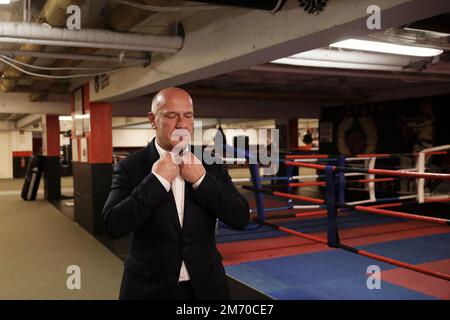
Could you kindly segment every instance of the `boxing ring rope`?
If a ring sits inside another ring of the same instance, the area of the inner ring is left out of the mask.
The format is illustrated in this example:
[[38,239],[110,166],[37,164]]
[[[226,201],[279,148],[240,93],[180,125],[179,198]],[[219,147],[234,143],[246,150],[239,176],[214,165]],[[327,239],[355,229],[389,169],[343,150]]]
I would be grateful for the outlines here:
[[[450,225],[450,220],[388,210],[386,208],[399,207],[409,203],[438,202],[445,202],[450,201],[450,197],[444,196],[429,198],[425,198],[424,185],[423,181],[417,188],[417,194],[386,198],[375,198],[375,182],[390,182],[402,179],[418,179],[419,182],[427,179],[450,180],[450,174],[433,173],[425,172],[425,156],[448,154],[449,145],[424,150],[418,153],[400,154],[363,154],[348,158],[340,156],[336,159],[331,156],[322,154],[310,155],[286,155],[284,163],[287,167],[287,174],[283,177],[260,177],[258,165],[249,165],[251,178],[233,179],[234,182],[252,182],[253,186],[242,186],[244,188],[255,192],[257,208],[249,211],[257,212],[259,216],[252,218],[256,223],[270,227],[289,234],[327,245],[333,248],[338,248],[364,256],[445,280],[450,281],[450,275],[444,274],[349,246],[340,242],[337,225],[337,213],[354,210],[380,215],[384,215],[444,225]],[[312,217],[327,215],[327,239],[314,236],[284,227],[267,221],[269,219]],[[400,157],[406,155],[417,157],[417,168],[398,170],[375,169],[376,158]],[[344,192],[346,183],[356,183],[369,184],[369,199],[365,200],[346,203]],[[325,200],[321,199],[292,194],[292,187],[314,186],[325,187]],[[287,206],[268,208],[264,208],[262,195],[264,194],[289,199]],[[286,181],[287,192],[273,191],[261,184],[262,181],[278,181]],[[324,171],[324,174],[293,176],[293,167],[303,167]],[[266,217],[264,212],[270,212],[291,209],[325,209],[321,210],[282,214]],[[368,169],[345,166],[347,161],[362,161],[369,161]],[[317,204],[315,205],[294,205],[292,200],[299,200]],[[366,176],[366,178],[346,181],[345,177]],[[380,204],[380,202],[386,202],[404,200],[413,199],[418,201],[388,203]],[[313,181],[305,182],[304,179],[319,179],[324,177],[326,181]],[[336,200],[336,186],[339,186],[338,202]],[[363,203],[375,203],[370,206],[362,206]],[[387,178],[377,178],[376,175],[387,176]],[[328,165],[333,162],[338,162],[338,165]]]
[[[414,265],[403,262],[390,258],[373,253],[346,245],[342,243],[338,243],[332,247],[338,248],[360,255],[377,260],[421,273],[448,281],[450,281],[450,275],[445,274],[440,272],[431,270]],[[265,225],[280,231],[316,242],[324,244],[330,246],[329,241],[322,238],[310,235],[265,221],[260,222]]]
[[[441,146],[425,149],[420,152],[419,153],[418,157],[417,166],[418,172],[422,173],[425,172],[425,158],[427,155],[440,153],[441,155],[443,152],[447,153],[447,151],[444,151],[450,149],[450,145],[443,145],[445,146]],[[424,203],[425,201],[424,189],[425,187],[424,180],[425,179],[421,178],[418,181],[417,186],[418,202],[420,203]]]
[[[450,175],[447,174],[431,173],[418,172],[418,173],[406,171],[400,171],[381,169],[361,169],[352,167],[330,166],[333,171],[358,172],[368,174],[389,176],[391,175],[393,176],[406,177],[414,179],[417,178],[435,179],[446,180],[450,180]],[[321,170],[325,170],[326,165],[309,163],[303,163],[287,161],[284,163],[289,166],[294,166],[311,168]]]
[[[325,171],[327,181],[326,185],[328,220],[328,230],[327,234],[328,240],[328,246],[338,248],[371,258],[415,271],[449,281],[450,281],[450,275],[445,274],[423,268],[403,262],[359,249],[340,243],[336,219],[339,208],[336,208],[334,176],[335,172],[360,171],[374,175],[391,175],[408,178],[433,179],[450,180],[450,174],[425,173],[423,161],[417,173],[413,172],[406,172],[390,170],[373,169],[362,169],[349,167],[333,166],[317,164],[286,161],[286,165],[312,168]],[[446,219],[422,216],[413,214],[383,209],[382,208],[402,205],[399,203],[392,204],[378,205],[375,207],[368,207],[356,205],[343,204],[343,207],[360,211],[409,219],[445,225],[450,225],[450,220]],[[435,148],[431,150],[425,150],[423,154],[430,152],[442,150],[443,147]],[[404,198],[418,198],[418,195],[402,197]]]

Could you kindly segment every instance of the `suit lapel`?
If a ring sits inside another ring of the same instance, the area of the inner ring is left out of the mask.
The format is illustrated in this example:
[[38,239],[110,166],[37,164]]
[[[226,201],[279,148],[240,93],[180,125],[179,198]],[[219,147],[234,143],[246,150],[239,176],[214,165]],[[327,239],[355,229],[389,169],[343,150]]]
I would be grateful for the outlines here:
[[192,184],[189,183],[185,181],[185,190],[184,205],[183,226],[183,230],[189,229],[191,225],[192,214],[191,211],[191,192],[193,191]]
[[[170,199],[168,203],[168,208],[169,214],[171,217],[172,222],[174,223],[175,227],[180,234],[181,232],[181,226],[179,220],[177,207],[176,206],[175,197],[173,193],[172,189],[169,191],[171,195]],[[159,158],[159,154],[156,148],[155,143],[155,138],[153,138],[153,140],[147,145],[149,164],[149,169],[147,170],[151,171],[151,169],[155,161],[156,162]]]
[[176,228],[179,233],[183,232],[182,231],[181,225],[179,220],[178,211],[176,206],[175,197],[172,190],[170,190],[171,196],[169,201],[168,210],[169,208],[169,213]]

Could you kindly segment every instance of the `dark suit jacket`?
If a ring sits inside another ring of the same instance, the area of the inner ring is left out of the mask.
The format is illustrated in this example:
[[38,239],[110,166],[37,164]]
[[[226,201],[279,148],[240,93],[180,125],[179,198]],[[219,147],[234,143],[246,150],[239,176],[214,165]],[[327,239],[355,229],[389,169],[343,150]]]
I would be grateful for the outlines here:
[[192,189],[192,184],[185,182],[185,197],[183,229],[180,225],[172,189],[168,193],[156,176],[151,173],[152,166],[159,158],[154,139],[147,147],[132,154],[114,167],[111,190],[103,210],[103,214],[108,234],[113,238],[119,238],[133,231],[129,255],[126,260],[120,295],[120,299],[165,299],[164,287],[169,281],[177,282],[183,259],[190,275],[193,289],[198,299],[228,299],[229,293],[221,256],[216,247],[215,236],[215,228],[216,218],[236,229],[244,229],[249,221],[249,209],[247,201],[235,188],[226,168],[222,165],[204,165],[207,174],[196,190]]

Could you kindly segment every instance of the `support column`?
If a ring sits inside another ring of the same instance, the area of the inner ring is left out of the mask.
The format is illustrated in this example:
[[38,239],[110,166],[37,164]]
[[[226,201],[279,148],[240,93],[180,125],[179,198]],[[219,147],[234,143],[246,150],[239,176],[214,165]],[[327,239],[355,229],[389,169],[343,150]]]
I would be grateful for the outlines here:
[[86,230],[95,235],[101,235],[105,234],[105,229],[102,214],[102,210],[110,191],[112,172],[112,104],[100,102],[92,103],[89,99],[89,86],[85,85],[74,92],[72,102],[72,107],[74,128],[72,133],[74,192],[75,214],[75,220]]
[[61,198],[61,185],[60,162],[60,139],[59,120],[57,115],[46,115],[42,117],[43,137],[42,142],[43,140],[44,172],[44,197],[48,200],[57,200]]
[[288,149],[293,149],[297,150],[298,148],[298,119],[296,118],[290,118],[288,121],[287,143]]
[[[298,118],[292,118],[290,119],[276,119],[275,122],[276,129],[280,130],[279,131],[279,138],[280,158],[284,158],[287,152],[293,149],[298,150]],[[287,168],[282,161],[280,163],[279,169],[277,175],[278,176],[287,176],[288,172]],[[293,175],[298,175],[298,168],[294,168],[290,168],[293,170]],[[272,184],[286,184],[288,182],[276,181]]]

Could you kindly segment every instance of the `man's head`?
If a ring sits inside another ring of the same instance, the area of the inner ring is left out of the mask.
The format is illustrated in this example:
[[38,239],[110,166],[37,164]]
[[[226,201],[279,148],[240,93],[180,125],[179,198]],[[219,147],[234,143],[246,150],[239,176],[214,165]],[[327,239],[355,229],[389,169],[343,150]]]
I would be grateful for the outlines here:
[[152,127],[156,129],[156,138],[160,146],[166,150],[170,151],[182,141],[184,145],[189,142],[190,135],[192,135],[194,123],[193,103],[191,98],[187,92],[180,88],[170,87],[162,90],[155,95],[152,101],[151,110],[148,115]]

